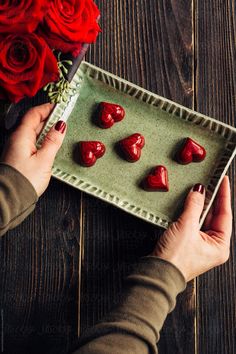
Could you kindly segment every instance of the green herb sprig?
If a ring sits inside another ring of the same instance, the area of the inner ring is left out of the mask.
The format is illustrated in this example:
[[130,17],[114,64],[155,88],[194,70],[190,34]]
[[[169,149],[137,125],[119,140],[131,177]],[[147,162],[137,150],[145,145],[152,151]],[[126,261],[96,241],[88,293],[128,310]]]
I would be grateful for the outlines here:
[[54,103],[67,102],[70,96],[77,93],[78,91],[78,86],[76,85],[72,82],[71,83],[67,80],[65,76],[68,72],[69,71],[65,65],[65,64],[70,65],[74,63],[70,60],[61,60],[61,53],[59,53],[58,56],[59,81],[57,83],[53,82],[49,83],[45,86],[43,90],[48,92],[48,94],[51,103]]

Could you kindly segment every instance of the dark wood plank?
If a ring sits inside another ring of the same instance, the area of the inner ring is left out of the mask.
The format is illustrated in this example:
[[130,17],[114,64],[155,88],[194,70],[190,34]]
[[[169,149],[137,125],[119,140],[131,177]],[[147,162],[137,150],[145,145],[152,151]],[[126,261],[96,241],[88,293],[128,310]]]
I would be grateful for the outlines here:
[[[196,21],[195,53],[196,67],[196,73],[195,80],[196,84],[195,97],[195,108],[204,113],[235,126],[236,107],[235,103],[236,93],[236,71],[235,48],[236,39],[235,32],[236,21],[235,23],[236,5],[234,0],[220,1],[222,0],[211,0],[207,1],[196,1],[195,15]],[[198,331],[198,353],[211,354],[236,353],[236,316],[235,312],[236,304],[236,299],[235,295],[236,291],[235,275],[236,263],[236,246],[235,248],[236,236],[235,232],[236,224],[236,216],[235,212],[236,198],[236,166],[235,161],[229,172],[232,189],[232,204],[234,207],[234,228],[232,240],[231,254],[230,261],[225,265],[211,271],[198,279],[198,311],[197,315]]]
[[78,326],[78,304],[80,237],[80,192],[54,180],[47,191],[39,202],[35,211],[26,221],[14,230],[7,233],[0,241],[0,308],[3,315],[3,345],[4,353],[10,354],[43,353],[66,353],[77,340]]
[[[168,98],[170,98],[192,108],[193,99],[192,78],[192,2],[188,0],[178,1],[171,0],[149,1],[142,0],[136,1],[114,0],[108,1],[97,1],[102,13],[101,21],[103,32],[98,41],[87,56],[87,60],[109,71]],[[124,212],[84,194],[83,198],[84,230],[84,257],[82,271],[81,326],[82,331],[92,325],[106,313],[119,299],[122,293],[122,281],[125,275],[129,272],[131,264],[139,257],[150,252],[161,230],[129,215]],[[190,284],[186,292],[179,298],[178,305],[174,313],[169,316],[162,333],[162,337],[159,347],[160,353],[185,353],[189,354],[194,353],[194,316],[195,312],[194,291],[194,285]]]

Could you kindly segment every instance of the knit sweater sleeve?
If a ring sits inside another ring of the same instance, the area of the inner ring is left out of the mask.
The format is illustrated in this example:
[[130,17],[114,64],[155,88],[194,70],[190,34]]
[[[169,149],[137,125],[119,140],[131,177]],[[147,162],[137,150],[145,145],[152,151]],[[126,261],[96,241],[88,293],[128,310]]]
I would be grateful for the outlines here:
[[34,210],[38,197],[36,192],[30,182],[18,171],[12,167],[4,163],[0,163],[0,236],[4,235],[8,230],[15,227],[19,224]]
[[186,283],[182,274],[173,264],[156,257],[143,257],[136,266],[134,272],[126,278],[126,289],[122,297],[120,304],[104,319],[81,337],[79,349],[73,354],[108,354],[112,353],[117,354],[157,354],[157,345],[160,335],[160,331],[167,316],[175,307],[177,295],[185,289]]

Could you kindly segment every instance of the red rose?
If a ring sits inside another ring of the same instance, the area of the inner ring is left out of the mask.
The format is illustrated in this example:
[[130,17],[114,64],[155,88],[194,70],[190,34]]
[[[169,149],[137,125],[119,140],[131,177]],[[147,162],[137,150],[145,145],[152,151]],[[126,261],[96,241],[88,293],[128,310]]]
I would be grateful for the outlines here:
[[95,41],[97,36],[100,31],[100,28],[97,22],[100,13],[93,0],[80,0],[76,1],[58,0],[53,0],[49,10],[44,19],[43,23],[40,27],[40,34],[43,35],[51,48],[57,49],[65,53],[70,52],[75,56],[78,55],[81,48],[81,43],[90,43]]
[[17,33],[32,32],[34,31],[45,14],[45,12],[48,8],[51,0],[26,0],[14,1],[4,0],[0,2],[0,33]]
[[13,102],[16,103],[26,96],[33,97],[38,91],[40,89],[50,82],[58,80],[58,68],[57,61],[51,50],[43,38],[35,34],[27,34],[17,35],[11,34],[4,38],[0,42],[0,99],[8,99]]

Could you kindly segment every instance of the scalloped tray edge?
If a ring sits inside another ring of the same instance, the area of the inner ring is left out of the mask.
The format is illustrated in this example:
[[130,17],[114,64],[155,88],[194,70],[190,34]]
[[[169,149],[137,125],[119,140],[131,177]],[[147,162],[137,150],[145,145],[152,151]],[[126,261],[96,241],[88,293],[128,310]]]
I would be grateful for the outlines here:
[[[207,214],[213,202],[219,188],[220,184],[236,154],[236,128],[221,122],[183,106],[170,100],[153,93],[93,65],[83,61],[72,81],[76,85],[80,85],[82,74],[87,74],[94,79],[102,81],[110,86],[146,103],[150,104],[159,108],[180,118],[205,128],[223,137],[228,142],[224,153],[218,163],[206,189],[206,199],[204,209],[200,221],[201,227]],[[96,187],[54,166],[53,167],[52,174],[55,178],[80,190],[107,202],[140,218],[156,225],[166,228],[172,222],[153,214],[137,206],[132,205],[128,201],[119,199],[118,197]],[[37,147],[40,147],[45,136],[52,126],[60,119],[68,105],[70,105],[74,92],[68,98],[68,102],[63,102],[56,105],[53,111],[37,141]]]

